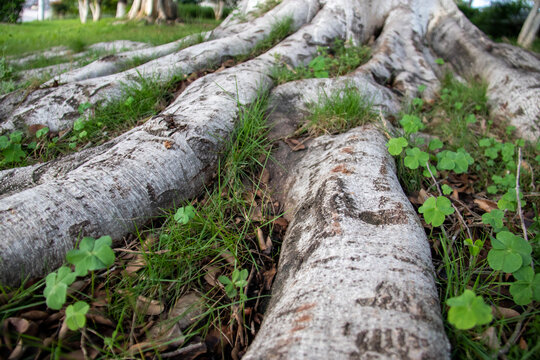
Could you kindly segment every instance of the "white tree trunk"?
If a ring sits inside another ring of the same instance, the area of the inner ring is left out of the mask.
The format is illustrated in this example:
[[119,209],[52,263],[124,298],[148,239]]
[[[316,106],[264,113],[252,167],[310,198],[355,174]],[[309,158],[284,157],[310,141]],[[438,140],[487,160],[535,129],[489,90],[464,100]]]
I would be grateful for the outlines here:
[[116,17],[117,18],[122,18],[127,15],[126,14],[127,2],[126,0],[118,0],[117,6]]
[[79,14],[81,23],[86,23],[88,17],[89,9],[89,0],[78,0],[79,10]]
[[92,12],[93,20],[95,22],[99,21],[101,18],[101,0],[93,0],[93,2],[89,4],[91,12]]
[[526,48],[530,47],[534,41],[540,27],[540,0],[536,0],[520,32],[517,40],[518,44]]
[[220,20],[221,19],[223,15],[223,11],[225,6],[225,2],[222,0],[217,0],[213,8],[214,10],[215,18],[216,20]]

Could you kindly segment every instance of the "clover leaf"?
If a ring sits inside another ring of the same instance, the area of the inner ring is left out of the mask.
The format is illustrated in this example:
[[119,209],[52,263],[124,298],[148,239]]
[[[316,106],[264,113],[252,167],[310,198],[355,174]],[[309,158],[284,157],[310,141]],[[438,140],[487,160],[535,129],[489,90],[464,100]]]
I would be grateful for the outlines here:
[[468,114],[466,118],[466,120],[465,118],[467,124],[473,124],[477,122],[477,120],[474,114]]
[[531,256],[532,248],[530,244],[522,238],[508,231],[501,231],[496,236],[496,238],[492,238],[492,248],[488,254],[488,262],[491,268],[495,270],[501,270],[507,273],[511,273],[521,268],[522,264],[527,264],[531,262]]
[[472,164],[474,160],[463,148],[459,148],[457,152],[446,150],[437,154],[438,162],[437,167],[441,170],[453,170],[456,174],[464,173],[468,171],[468,166]]
[[425,125],[423,124],[418,116],[406,114],[403,118],[399,121],[406,133],[409,134],[415,133],[425,128]]
[[453,189],[449,186],[447,184],[443,184],[441,187],[442,191],[444,195],[450,195],[453,191]]
[[515,303],[519,305],[526,305],[530,303],[533,299],[536,301],[540,301],[540,274],[535,274],[533,269],[527,264],[513,274],[517,281],[516,281],[510,285],[510,292],[512,295]]
[[398,137],[400,138],[393,138],[389,140],[386,144],[388,150],[391,155],[395,156],[399,155],[402,151],[404,147],[408,146],[408,141],[404,138],[402,137]]
[[429,155],[425,152],[422,151],[418,148],[417,147],[410,149],[406,149],[406,153],[407,155],[404,160],[404,165],[411,169],[416,169],[421,165],[425,166],[425,165],[429,159]]
[[[516,192],[515,188],[511,188],[507,190],[507,191],[501,198],[497,203],[498,208],[502,210],[505,210],[516,211],[517,207],[517,199]],[[521,205],[525,207],[525,203],[523,200],[523,194],[524,193],[520,192]]]
[[448,313],[448,321],[456,327],[456,328],[464,330],[470,329],[478,325],[486,324],[492,321],[492,316],[491,307],[486,304],[481,296],[476,296],[474,292],[470,290],[465,290],[463,294],[459,296],[451,298],[446,301],[446,304],[450,306]]
[[75,331],[85,326],[86,322],[86,315],[89,309],[89,305],[83,301],[79,301],[74,304],[67,307],[65,312],[66,316],[66,324],[70,330]]
[[45,280],[46,286],[44,290],[44,295],[46,298],[46,303],[48,307],[54,310],[60,310],[66,301],[67,290],[68,286],[72,284],[75,280],[77,275],[71,271],[71,269],[65,266],[61,266],[57,272],[50,273]]
[[434,60],[435,63],[439,65],[444,65],[445,63],[443,59],[442,58],[438,58]]
[[220,275],[218,279],[224,286],[225,284],[225,291],[228,297],[232,299],[237,296],[237,291],[235,286],[233,282],[227,277],[223,275]]
[[186,224],[195,216],[195,211],[194,207],[190,205],[191,206],[182,207],[178,209],[174,216],[174,220],[179,223]]
[[431,224],[435,227],[442,225],[445,219],[445,216],[454,213],[454,209],[451,205],[451,203],[449,199],[443,196],[436,197],[438,198],[432,197],[428,198],[424,203],[418,210],[419,212],[423,214],[426,223]]
[[114,263],[115,257],[114,251],[111,249],[112,241],[111,236],[103,236],[96,240],[90,237],[83,238],[79,245],[79,249],[75,249],[68,252],[66,256],[67,261],[75,266],[76,272],[78,276],[85,276],[90,271],[98,270],[106,268]]
[[504,211],[496,209],[495,209],[490,212],[488,212],[482,215],[482,222],[487,225],[491,225],[493,228],[495,232],[499,232],[503,227],[504,226],[503,221],[504,215]]
[[484,243],[485,242],[479,239],[478,239],[473,243],[472,239],[468,238],[464,240],[465,245],[469,247],[469,250],[472,256],[477,256],[483,247]]
[[443,142],[438,139],[434,139],[430,141],[428,146],[429,148],[429,150],[433,151],[439,149],[443,147]]

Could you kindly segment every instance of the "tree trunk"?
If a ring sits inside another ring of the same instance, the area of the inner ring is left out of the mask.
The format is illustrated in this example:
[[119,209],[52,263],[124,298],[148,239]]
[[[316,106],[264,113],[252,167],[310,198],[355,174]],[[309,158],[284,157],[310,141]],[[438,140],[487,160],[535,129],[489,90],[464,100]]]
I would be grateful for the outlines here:
[[79,10],[79,14],[81,23],[86,23],[88,17],[89,9],[89,0],[78,0]]
[[225,6],[225,2],[222,0],[217,0],[214,6],[214,10],[215,18],[216,20],[220,20],[222,18],[223,12]]
[[128,14],[128,18],[132,20],[135,19],[141,19],[145,18],[149,21],[156,21],[160,22],[169,21],[174,21],[177,17],[177,4],[172,0],[135,0]]
[[[151,61],[128,71],[98,77],[64,77],[65,85],[42,88],[28,94],[16,93],[0,98],[0,131],[23,130],[30,124],[44,124],[54,131],[69,128],[78,116],[78,104],[105,102],[120,95],[121,84],[129,84],[138,73],[164,82],[180,71],[187,74],[221,63],[233,56],[247,53],[271,31],[273,23],[292,15],[294,33],[264,54],[227,69],[210,74],[193,82],[160,114],[106,144],[44,164],[0,172],[0,283],[17,284],[23,277],[41,275],[60,264],[79,237],[110,235],[117,241],[163,209],[198,195],[216,170],[218,155],[233,132],[239,104],[250,103],[260,91],[271,90],[274,84],[269,75],[279,58],[292,67],[309,63],[317,54],[317,47],[331,44],[335,39],[350,40],[357,44],[372,43],[372,58],[349,75],[334,79],[310,79],[283,85],[274,90],[274,120],[300,117],[309,100],[316,100],[319,94],[353,86],[366,93],[384,113],[397,114],[406,97],[421,96],[430,99],[436,94],[443,71],[434,59],[443,57],[449,69],[464,77],[479,77],[487,83],[491,113],[507,117],[523,136],[534,139],[540,134],[540,59],[525,50],[505,44],[494,44],[461,14],[452,0],[400,1],[334,0],[286,0],[259,18],[250,19],[258,1],[248,0],[239,4],[237,12],[213,32],[215,38]],[[267,318],[245,359],[284,358],[449,358],[448,342],[443,333],[426,240],[416,216],[400,189],[381,133],[373,127],[364,127],[339,136],[318,138],[308,145],[308,153],[291,155],[289,172],[278,179],[291,222],[284,244],[277,279]],[[167,3],[135,0],[129,18],[153,16]],[[420,84],[428,88],[421,94],[417,91]],[[281,130],[292,125],[277,126]]]
[[101,16],[101,0],[95,0],[89,5],[92,13],[94,23],[100,20]]
[[116,17],[117,18],[122,18],[127,15],[126,14],[127,0],[118,0],[117,6]]
[[540,0],[536,0],[522,28],[518,37],[518,44],[526,48],[530,48],[535,39],[537,34],[540,27]]

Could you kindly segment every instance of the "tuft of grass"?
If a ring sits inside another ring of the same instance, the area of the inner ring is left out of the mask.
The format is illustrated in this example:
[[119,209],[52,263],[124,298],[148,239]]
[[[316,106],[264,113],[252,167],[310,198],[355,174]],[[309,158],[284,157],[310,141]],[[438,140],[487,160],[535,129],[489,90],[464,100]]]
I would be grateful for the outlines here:
[[242,62],[249,59],[260,55],[271,48],[276,45],[287,36],[291,34],[292,30],[293,21],[292,17],[287,17],[273,24],[270,33],[262,40],[257,43],[252,50],[248,54],[240,55],[235,58],[236,62]]
[[356,87],[348,86],[340,91],[330,95],[323,93],[320,97],[318,103],[314,104],[308,122],[297,131],[298,135],[306,132],[311,136],[317,136],[325,134],[335,134],[345,132],[351,129],[377,120],[378,116],[373,110],[371,103]]
[[318,56],[312,59],[310,63],[293,68],[280,59],[282,58],[277,58],[278,64],[272,68],[271,76],[277,84],[281,84],[296,80],[308,78],[324,78],[340,76],[344,75],[356,69],[360,66],[368,61],[372,50],[367,46],[354,46],[345,43],[337,38],[330,47],[318,47]]

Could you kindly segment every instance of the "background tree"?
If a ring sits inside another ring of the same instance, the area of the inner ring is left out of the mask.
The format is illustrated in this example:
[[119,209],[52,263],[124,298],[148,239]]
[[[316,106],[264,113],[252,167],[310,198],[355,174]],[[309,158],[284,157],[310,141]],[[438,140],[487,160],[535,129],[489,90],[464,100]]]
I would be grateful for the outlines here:
[[519,34],[518,39],[518,44],[526,48],[530,47],[534,41],[540,28],[540,0],[535,0],[532,8]]
[[0,22],[6,22],[15,23],[18,19],[23,7],[25,0],[8,0],[0,2]]

